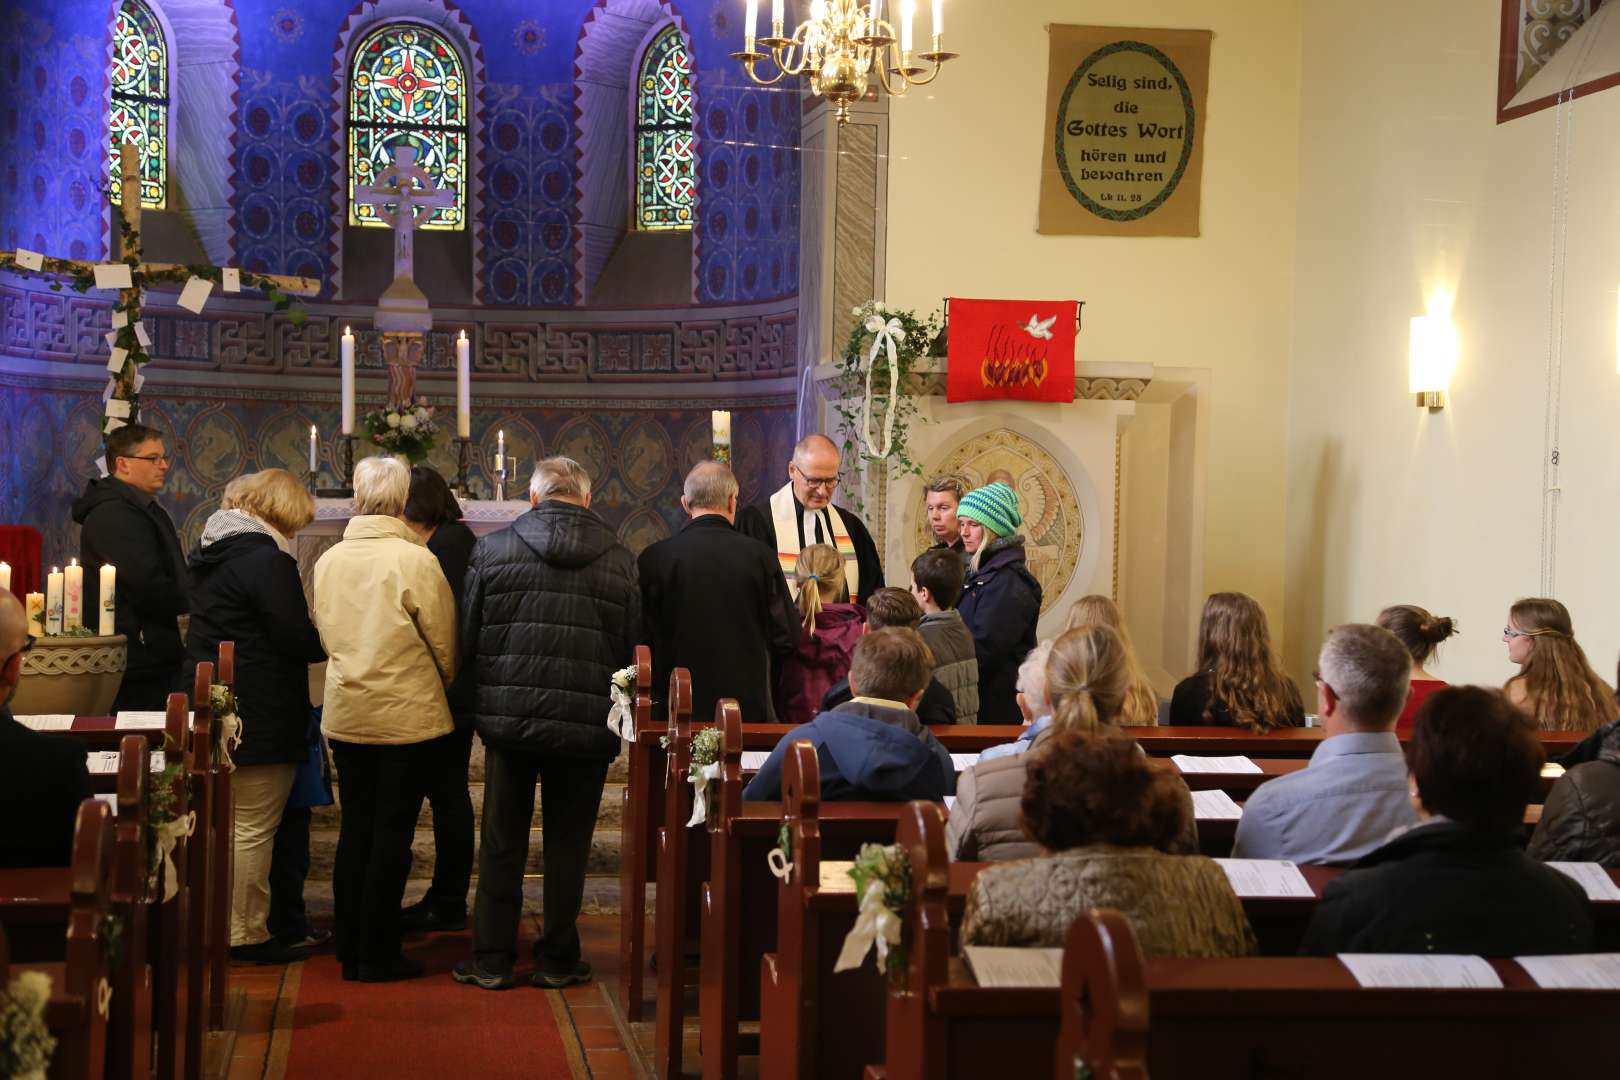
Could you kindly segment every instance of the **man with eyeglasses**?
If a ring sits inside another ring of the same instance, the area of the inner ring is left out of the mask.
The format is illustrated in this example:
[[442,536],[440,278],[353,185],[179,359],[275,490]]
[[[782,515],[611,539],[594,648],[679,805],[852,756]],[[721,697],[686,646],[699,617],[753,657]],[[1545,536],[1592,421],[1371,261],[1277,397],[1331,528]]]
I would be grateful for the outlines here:
[[115,628],[128,637],[128,668],[113,706],[114,710],[162,710],[178,676],[184,653],[177,618],[189,611],[186,564],[175,524],[156,498],[165,483],[170,464],[161,431],[131,423],[107,434],[105,459],[108,475],[88,482],[84,492],[73,504],[72,519],[81,525],[80,563],[86,568],[84,600],[87,624],[93,625],[99,606],[99,567],[104,564],[116,566]]
[[0,819],[9,824],[0,831],[0,867],[65,866],[70,862],[73,831],[79,802],[94,795],[82,743],[70,737],[36,733],[14,720],[8,706],[20,681],[23,657],[35,640],[28,635],[24,608],[9,591],[0,591]]
[[835,546],[844,558],[845,576],[852,602],[863,604],[869,595],[885,585],[881,558],[866,526],[850,510],[833,507],[832,500],[839,480],[840,450],[826,435],[812,434],[798,442],[788,466],[788,483],[776,491],[764,505],[749,506],[737,516],[738,530],[773,547],[791,592],[795,588],[794,569],[803,546],[820,543]]

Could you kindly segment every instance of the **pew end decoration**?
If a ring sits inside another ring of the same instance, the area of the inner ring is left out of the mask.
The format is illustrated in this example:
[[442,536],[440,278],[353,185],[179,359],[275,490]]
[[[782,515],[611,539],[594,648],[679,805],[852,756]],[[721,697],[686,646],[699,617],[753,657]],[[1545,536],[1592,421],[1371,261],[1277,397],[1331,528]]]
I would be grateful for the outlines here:
[[367,413],[361,421],[372,443],[390,454],[403,455],[414,465],[425,461],[433,448],[438,427],[433,419],[435,409],[423,398],[419,398],[408,404],[394,405]]
[[609,693],[611,704],[606,723],[607,728],[628,742],[636,739],[636,723],[633,696],[637,682],[637,665],[633,664],[616,671],[610,678]]
[[1127,918],[1115,910],[1093,909],[1077,916],[1066,936],[1062,974],[1058,1063],[1071,1062],[1075,1080],[1090,1080],[1095,1076],[1147,1076],[1149,1001],[1143,953]]
[[[840,418],[843,460],[883,464],[903,475],[921,475],[921,467],[910,455],[909,431],[918,414],[914,371],[940,330],[941,320],[937,313],[920,319],[914,311],[890,307],[877,299],[850,310],[854,321],[842,353],[835,359],[833,408]],[[864,512],[864,506],[852,484],[842,492],[856,512]]]
[[909,855],[899,844],[884,845],[869,843],[862,846],[848,874],[855,882],[858,899],[857,921],[846,937],[834,967],[835,973],[858,968],[869,952],[875,951],[876,963],[894,986],[903,982],[908,967],[904,913],[911,900],[911,871]]
[[[45,1010],[52,994],[52,983],[48,975],[37,971],[23,971],[12,977],[0,992],[0,1075],[17,1080],[43,1080],[56,1048],[56,1040],[51,1034],[45,1020]],[[0,944],[0,960],[4,960],[5,948]],[[0,961],[0,970],[7,966]]]
[[241,743],[241,720],[238,714],[236,701],[232,689],[224,683],[212,683],[207,687],[216,738],[216,749],[221,762],[227,771],[234,771],[235,767],[230,753]]
[[687,778],[693,789],[693,808],[686,826],[691,827],[703,824],[709,819],[715,794],[710,783],[718,778],[721,766],[722,734],[720,728],[710,727],[699,732],[691,738],[691,758]]

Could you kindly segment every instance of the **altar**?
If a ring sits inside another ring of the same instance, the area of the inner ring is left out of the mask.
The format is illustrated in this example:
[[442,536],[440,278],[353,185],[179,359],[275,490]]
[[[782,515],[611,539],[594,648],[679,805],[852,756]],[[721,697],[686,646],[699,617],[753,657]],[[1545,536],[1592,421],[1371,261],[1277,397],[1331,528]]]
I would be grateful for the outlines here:
[[[350,519],[356,515],[353,498],[316,498],[315,520],[295,537],[293,550],[307,597],[311,595],[311,577],[314,565],[321,555],[339,541]],[[502,500],[462,500],[463,522],[480,538],[505,527],[531,507],[527,499]]]

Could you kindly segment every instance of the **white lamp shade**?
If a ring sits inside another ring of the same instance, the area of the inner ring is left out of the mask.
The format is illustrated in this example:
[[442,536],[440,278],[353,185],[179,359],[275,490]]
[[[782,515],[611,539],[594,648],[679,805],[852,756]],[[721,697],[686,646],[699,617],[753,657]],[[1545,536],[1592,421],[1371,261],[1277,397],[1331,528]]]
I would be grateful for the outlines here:
[[1409,392],[1415,394],[1448,391],[1458,354],[1458,340],[1455,328],[1447,317],[1435,315],[1424,315],[1411,318],[1409,349]]

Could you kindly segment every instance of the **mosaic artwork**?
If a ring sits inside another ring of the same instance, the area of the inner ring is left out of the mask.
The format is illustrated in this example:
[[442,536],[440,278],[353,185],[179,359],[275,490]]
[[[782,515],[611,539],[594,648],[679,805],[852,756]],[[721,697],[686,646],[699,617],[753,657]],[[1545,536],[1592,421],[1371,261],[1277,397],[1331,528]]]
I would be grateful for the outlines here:
[[657,37],[649,47],[643,60],[638,88],[637,131],[637,221],[639,228],[651,230],[690,229],[695,191],[695,141],[693,133],[693,97],[691,83],[691,59],[677,29],[671,26]]
[[122,187],[119,164],[122,145],[132,143],[138,147],[137,162],[142,207],[161,208],[166,204],[167,180],[169,87],[168,83],[168,51],[164,35],[154,15],[141,0],[123,0],[115,22],[111,70],[110,139],[110,189],[113,202],[121,201]]

